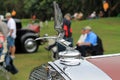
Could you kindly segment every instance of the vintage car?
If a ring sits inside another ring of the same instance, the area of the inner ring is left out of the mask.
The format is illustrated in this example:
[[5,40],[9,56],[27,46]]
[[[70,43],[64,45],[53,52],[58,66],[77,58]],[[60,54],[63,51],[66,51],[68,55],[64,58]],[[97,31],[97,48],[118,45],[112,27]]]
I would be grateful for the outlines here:
[[[57,37],[42,37],[45,38],[51,38],[56,40],[56,43],[58,43],[66,47],[66,50],[58,53],[58,59],[51,61],[48,62],[48,63],[40,65],[40,66],[34,68],[31,72],[29,76],[29,80],[119,80],[120,78],[119,76],[120,72],[120,53],[116,54],[102,55],[92,56],[86,57],[82,57],[80,52],[78,51],[73,47],[69,47],[69,42],[66,41],[62,38],[64,33],[61,27],[62,23],[62,14],[60,9],[59,8],[58,4],[55,2],[54,1],[55,17],[55,30],[59,33]],[[39,38],[37,40],[41,39],[43,38]]]
[[[64,54],[64,55],[64,59],[62,54],[62,58],[58,60],[56,60],[52,62],[48,62],[48,63],[35,68],[33,70],[30,75],[29,80],[119,80],[119,75],[120,71],[119,66],[120,68],[120,61],[119,63],[120,58],[120,54],[107,55],[97,56],[86,57],[84,58],[82,57],[78,59],[77,57],[80,56],[78,52],[76,51],[77,52],[73,51],[72,51],[70,52],[75,53],[74,58],[73,57],[72,55],[68,53],[69,55]],[[67,56],[72,56],[71,58],[65,58]],[[76,54],[76,59],[75,57]]]
[[[32,53],[37,51],[39,46],[43,41],[44,40],[39,40],[35,41],[36,38],[40,37],[40,26],[38,25],[30,25],[26,28],[22,28],[22,24],[20,19],[14,19],[16,23],[17,35],[15,42],[16,50],[16,52],[23,52]],[[7,20],[5,19],[2,21],[7,22]]]

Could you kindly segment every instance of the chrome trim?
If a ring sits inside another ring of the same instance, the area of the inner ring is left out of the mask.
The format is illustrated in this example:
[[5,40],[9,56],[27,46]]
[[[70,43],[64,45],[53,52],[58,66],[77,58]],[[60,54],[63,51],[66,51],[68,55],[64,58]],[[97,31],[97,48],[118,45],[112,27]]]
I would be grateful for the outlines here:
[[116,53],[112,54],[108,54],[104,55],[94,56],[85,57],[85,59],[88,59],[99,58],[111,57],[116,56],[120,56],[120,53]]
[[58,53],[60,58],[64,59],[67,58],[74,58],[77,59],[75,58],[80,59],[81,55],[81,53],[79,53],[79,51],[73,49],[72,51],[72,49],[70,50],[63,51]]
[[58,38],[54,36],[51,36],[47,37],[41,37],[34,39],[36,40],[47,39],[56,39]]
[[48,62],[49,66],[50,65],[61,74],[61,77],[62,75],[65,79],[66,80],[72,80],[68,77],[70,76],[68,76],[64,73],[65,72],[61,70],[58,66],[58,65],[52,62]]
[[78,59],[71,58],[68,58],[64,59],[60,59],[61,62],[60,63],[64,65],[71,66],[76,66],[80,65],[80,64],[82,60]]

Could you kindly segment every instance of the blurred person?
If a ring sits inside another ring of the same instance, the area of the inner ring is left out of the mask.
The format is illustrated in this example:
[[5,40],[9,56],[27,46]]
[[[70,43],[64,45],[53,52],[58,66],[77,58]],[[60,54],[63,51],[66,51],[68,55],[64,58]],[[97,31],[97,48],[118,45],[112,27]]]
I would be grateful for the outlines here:
[[3,34],[2,33],[1,31],[0,34],[0,59],[2,54],[3,48],[3,43],[5,39]]
[[103,11],[100,11],[98,15],[99,18],[103,17],[104,13],[103,15]]
[[78,46],[84,42],[87,36],[87,35],[84,28],[81,30],[81,34],[77,42],[77,46]]
[[0,15],[0,45],[1,51],[2,53],[6,53],[7,51],[7,38],[8,32],[8,28],[6,23],[1,20],[3,19]]
[[32,24],[35,24],[36,22],[36,15],[34,13],[32,16]]
[[82,56],[86,57],[84,56],[86,56],[86,51],[87,49],[91,49],[92,50],[95,45],[96,47],[97,43],[97,35],[93,32],[91,27],[89,26],[87,26],[83,29],[85,29],[85,33],[87,34],[85,41],[79,44],[76,49],[80,51]]
[[[71,15],[68,13],[64,16],[63,23],[62,27],[64,32],[64,37],[62,38],[69,42],[70,42],[72,43],[68,46],[72,47],[73,45],[72,31],[71,24]],[[55,42],[54,44],[50,45],[47,47],[45,47],[45,49],[50,50],[57,45],[57,50],[58,48],[57,52],[56,51],[54,55],[53,56],[53,57],[56,56],[56,53],[60,52],[66,50],[66,48],[60,44]]]
[[[13,74],[19,73],[18,72],[18,71],[14,65],[12,58],[12,56],[11,58],[9,54],[8,56],[8,50],[7,41],[7,37],[9,33],[9,30],[7,25],[4,21],[3,23],[1,18],[0,16],[0,62],[4,62],[5,60],[5,65],[6,63],[5,68],[5,69]],[[7,13],[7,15],[8,15],[8,14]]]
[[82,20],[83,16],[84,16],[82,12],[78,12],[80,13],[74,13],[73,17],[74,17],[75,20]]
[[72,33],[71,22],[71,18],[72,18],[70,14],[68,12],[64,17],[63,22],[63,26],[62,26],[64,31],[64,35],[63,39],[64,39],[72,43],[71,46],[73,46],[73,42]]
[[8,32],[8,28],[6,23],[2,21],[2,18],[0,16],[0,31],[5,37],[6,38],[7,38]]
[[16,31],[16,24],[13,18],[12,17],[11,13],[6,13],[6,15],[5,15],[7,20],[8,20],[7,24],[9,31],[7,41],[8,39],[8,47],[11,54],[11,58],[13,58],[14,60],[15,56],[15,52],[16,48],[15,45]]
[[78,15],[77,11],[75,14],[74,12],[74,16],[73,14],[75,20],[77,20],[78,16]]
[[[71,24],[71,18],[72,18],[70,14],[68,13],[66,14],[65,15],[63,21],[63,26],[62,26],[64,33],[64,37],[62,38],[69,42],[70,42],[72,43],[68,46],[72,47],[73,45],[72,31]],[[66,48],[60,44],[56,45],[58,46],[58,52],[66,50]]]
[[81,11],[78,15],[78,20],[81,20],[83,17],[84,15]]
[[104,17],[108,17],[109,9],[109,3],[105,0],[103,2],[104,15]]
[[12,17],[14,17],[14,19],[16,15],[16,11],[13,9],[11,13]]
[[96,12],[94,11],[90,14],[89,19],[95,19],[96,17]]

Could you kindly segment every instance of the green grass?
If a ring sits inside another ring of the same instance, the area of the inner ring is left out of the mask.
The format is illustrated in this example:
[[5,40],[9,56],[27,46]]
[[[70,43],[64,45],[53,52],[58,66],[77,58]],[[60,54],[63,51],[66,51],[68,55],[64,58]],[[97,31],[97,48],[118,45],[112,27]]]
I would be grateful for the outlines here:
[[[120,18],[107,18],[103,19],[88,20],[80,21],[72,21],[73,35],[74,40],[74,44],[76,43],[80,35],[80,31],[82,27],[84,27],[88,25],[92,27],[94,32],[100,36],[103,41],[104,48],[105,50],[105,54],[119,53],[120,51],[120,47],[119,49],[120,45]],[[30,73],[33,68],[40,65],[44,63],[46,63],[51,60],[50,54],[51,55],[49,52],[45,51],[44,46],[46,45],[42,45],[41,47],[40,45],[38,52],[37,52],[34,54],[16,54],[16,59],[15,57],[14,63],[18,69],[19,71],[19,73],[15,75],[9,75],[11,76],[11,80],[28,80],[28,77]],[[54,31],[54,25],[53,21],[50,21],[49,24],[49,26],[45,26],[45,23],[43,28],[41,28],[41,36],[45,34],[46,33],[48,33],[50,35],[55,35],[56,33],[56,31]],[[25,26],[30,22],[26,20],[22,21],[25,22],[24,25]]]
[[94,32],[100,36],[103,41],[104,49],[105,49],[105,53],[115,53],[120,52],[119,45],[120,47],[120,36],[119,38],[120,32],[120,18],[107,18],[105,19],[98,19],[94,20],[80,21],[81,22],[74,21],[72,26],[73,28],[73,35],[75,43],[76,41],[79,36],[80,35],[78,35],[80,31],[79,30],[83,27],[87,25],[91,26],[92,27]]

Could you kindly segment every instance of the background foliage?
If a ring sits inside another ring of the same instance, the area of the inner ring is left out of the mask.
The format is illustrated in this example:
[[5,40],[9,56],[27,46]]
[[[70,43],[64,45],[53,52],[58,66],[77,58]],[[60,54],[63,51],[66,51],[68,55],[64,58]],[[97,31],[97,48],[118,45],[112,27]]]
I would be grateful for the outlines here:
[[[85,18],[94,11],[98,12],[97,13],[101,10],[102,10],[102,6],[103,0],[0,0],[0,14],[4,14],[3,15],[7,12],[11,12],[14,9],[17,13],[16,17],[19,18],[30,18],[34,13],[37,17],[38,18],[42,20],[50,19],[54,15],[53,12],[53,1],[56,1],[59,5],[62,10],[63,14],[68,13],[74,14],[76,12],[83,12],[84,16],[84,18]],[[109,9],[109,14],[110,12],[109,16],[114,16],[118,15],[119,12],[120,14],[120,0],[106,0],[108,1],[110,6]]]

